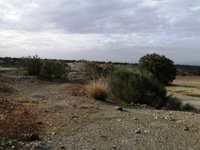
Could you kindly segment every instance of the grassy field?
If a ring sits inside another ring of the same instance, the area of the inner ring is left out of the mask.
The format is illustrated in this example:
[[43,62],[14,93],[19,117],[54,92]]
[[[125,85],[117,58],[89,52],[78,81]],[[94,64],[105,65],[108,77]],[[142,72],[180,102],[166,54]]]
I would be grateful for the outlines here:
[[196,97],[200,97],[200,76],[182,76],[180,77],[175,77],[177,78],[173,81],[172,85],[166,87],[167,91],[173,94],[178,94],[190,96]]

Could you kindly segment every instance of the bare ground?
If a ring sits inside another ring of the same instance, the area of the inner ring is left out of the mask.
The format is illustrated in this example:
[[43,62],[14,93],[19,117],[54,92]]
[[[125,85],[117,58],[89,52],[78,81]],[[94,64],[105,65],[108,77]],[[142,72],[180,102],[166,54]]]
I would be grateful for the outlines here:
[[[143,149],[150,150],[196,150],[200,149],[200,116],[198,112],[184,112],[176,111],[156,110],[145,105],[135,106],[129,106],[112,102],[101,102],[92,100],[87,97],[85,90],[84,85],[76,83],[64,83],[44,81],[39,80],[34,77],[6,76],[1,78],[1,82],[16,90],[10,93],[2,92],[0,94],[1,101],[0,108],[0,149],[9,149],[13,148],[23,150],[28,150],[32,149],[39,150],[45,149],[50,150],[64,149],[75,150],[88,150],[92,149],[103,150],[116,149],[127,150],[131,149],[139,150]],[[35,141],[28,141],[24,140],[24,134],[37,134],[40,139]],[[115,107],[118,106],[122,107],[124,111],[118,111]],[[13,131],[13,134],[5,134],[9,131]]]

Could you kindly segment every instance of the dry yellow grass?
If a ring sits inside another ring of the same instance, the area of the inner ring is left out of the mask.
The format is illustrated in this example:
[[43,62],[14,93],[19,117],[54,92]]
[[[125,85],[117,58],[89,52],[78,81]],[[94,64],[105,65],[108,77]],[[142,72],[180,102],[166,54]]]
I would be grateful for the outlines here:
[[98,81],[93,81],[88,84],[90,85],[87,85],[88,96],[91,98],[95,99],[96,100],[103,100],[103,101],[107,99],[108,95],[108,86],[105,81],[101,80],[96,80]]
[[177,76],[176,79],[176,81],[188,81],[199,82],[200,80],[200,76]]

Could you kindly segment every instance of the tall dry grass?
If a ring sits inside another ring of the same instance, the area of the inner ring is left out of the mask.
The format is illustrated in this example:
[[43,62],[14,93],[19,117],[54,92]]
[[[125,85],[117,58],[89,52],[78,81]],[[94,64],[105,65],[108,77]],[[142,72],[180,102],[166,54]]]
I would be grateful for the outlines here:
[[88,95],[89,97],[94,99],[96,100],[100,100],[105,101],[107,99],[109,91],[108,93],[108,87],[107,83],[103,80],[100,79],[96,81],[92,81],[87,85],[87,89]]

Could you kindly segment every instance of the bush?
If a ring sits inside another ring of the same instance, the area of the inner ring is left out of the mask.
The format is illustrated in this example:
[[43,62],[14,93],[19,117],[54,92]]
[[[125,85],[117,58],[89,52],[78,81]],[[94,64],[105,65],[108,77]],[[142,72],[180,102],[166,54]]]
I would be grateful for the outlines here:
[[91,61],[84,61],[82,66],[81,69],[82,74],[88,79],[91,80],[96,80],[101,77],[102,72],[102,68],[95,62]]
[[162,84],[158,82],[158,80],[150,76],[144,75],[139,74],[132,71],[128,71],[124,69],[117,69],[119,70],[115,70],[108,80],[109,84],[109,86],[112,96],[115,100],[124,101],[128,103],[134,102],[135,103],[145,104],[150,105],[158,109],[159,108],[166,105],[166,90]]
[[40,71],[40,76],[48,79],[52,79],[67,78],[66,73],[67,73],[67,69],[66,68],[68,65],[65,63],[61,61],[45,60],[44,61],[43,59],[42,64]]
[[175,66],[172,60],[169,59],[164,56],[160,56],[160,55],[153,53],[155,54],[148,54],[140,58],[138,66],[138,68],[141,73],[145,73],[149,74],[149,73],[151,74],[159,80],[162,84],[166,85],[173,81],[174,80],[176,75],[176,71],[177,71]]
[[41,64],[42,66],[41,59],[36,55],[32,57],[30,56],[26,57],[22,57],[21,62],[22,65],[24,69],[26,69],[28,71],[29,75],[39,75],[40,71]]
[[107,99],[108,95],[108,87],[106,83],[102,80],[99,80],[91,82],[90,83],[87,87],[89,97],[90,97],[96,100],[100,100],[105,101]]
[[112,63],[105,63],[105,64],[102,70],[102,75],[105,79],[106,78],[113,73],[116,68]]
[[176,97],[169,96],[167,100],[168,101],[166,106],[168,110],[181,110],[182,108],[182,103],[179,99],[175,98]]
[[184,111],[197,110],[194,106],[188,103],[182,106],[182,110]]
[[180,100],[177,98],[170,96],[169,96],[167,101],[168,101],[166,106],[168,110],[174,110],[185,111],[196,110],[196,108],[190,104],[186,103],[188,104],[183,105],[181,101],[182,100]]

